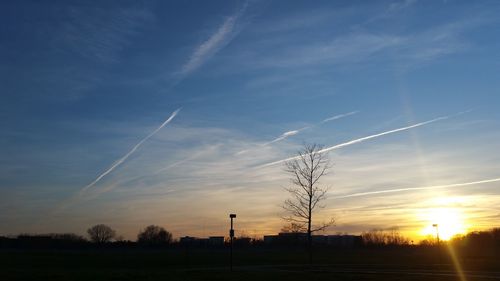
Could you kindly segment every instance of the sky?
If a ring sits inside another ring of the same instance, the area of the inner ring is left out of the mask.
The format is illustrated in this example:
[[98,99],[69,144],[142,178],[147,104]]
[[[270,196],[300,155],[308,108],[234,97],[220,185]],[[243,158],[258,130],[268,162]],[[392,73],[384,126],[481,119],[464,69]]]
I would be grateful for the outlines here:
[[284,226],[282,202],[289,197],[284,189],[290,185],[290,178],[284,170],[284,160],[296,155],[304,143],[322,144],[333,166],[319,184],[330,189],[323,208],[314,215],[313,222],[319,223],[333,217],[337,224],[322,233],[359,233],[373,229],[397,229],[416,240],[432,233],[432,223],[449,224],[455,233],[497,226],[500,216],[500,99],[498,74],[500,70],[500,3],[496,1],[433,1],[398,0],[387,1],[2,1],[0,12],[0,235],[64,232],[84,234],[87,228],[98,223],[108,224],[127,239],[135,239],[139,230],[151,224],[162,225],[176,237],[226,235],[230,213],[236,213],[236,235],[259,236],[276,233]]

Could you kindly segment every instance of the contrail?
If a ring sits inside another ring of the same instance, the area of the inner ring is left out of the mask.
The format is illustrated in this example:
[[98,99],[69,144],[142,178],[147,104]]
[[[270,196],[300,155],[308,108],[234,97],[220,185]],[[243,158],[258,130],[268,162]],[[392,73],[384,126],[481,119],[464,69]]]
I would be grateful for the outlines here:
[[297,134],[301,131],[310,127],[306,127],[301,129],[296,130],[288,131],[284,133],[278,137],[273,140],[266,143],[263,143],[262,146],[264,146],[280,141],[285,139],[289,137]]
[[321,123],[325,123],[331,121],[339,119],[352,115],[359,113],[359,111],[354,111],[347,113],[338,115],[324,119]]
[[[303,130],[310,128],[310,126],[307,126],[300,129],[288,131],[281,134],[281,135],[274,139],[270,141],[256,145],[256,146],[260,147],[264,147],[283,140],[291,136],[293,136],[297,134]],[[249,152],[249,149],[245,149],[240,151],[239,151],[233,155],[240,155]]]
[[353,111],[347,113],[336,115],[332,117],[327,118],[320,122],[316,124],[311,125],[295,130],[293,130],[285,132],[278,137],[274,139],[273,140],[262,144],[261,146],[266,146],[283,140],[291,136],[297,135],[299,133],[307,129],[313,128],[327,122],[343,118],[352,115],[359,113],[359,111]]
[[408,126],[388,131],[376,134],[361,138],[353,140],[340,144],[323,149],[318,152],[322,153],[327,152],[336,149],[347,146],[365,141],[371,139],[390,134],[398,132],[403,131],[422,126],[432,123],[450,118],[452,116],[443,116],[445,117],[440,117],[427,121]]
[[363,196],[380,194],[389,193],[401,192],[410,191],[420,190],[435,189],[441,189],[455,187],[469,186],[472,185],[488,183],[499,182],[500,178],[491,179],[469,182],[463,183],[459,183],[444,185],[429,186],[421,187],[404,188],[390,189],[376,191],[355,193],[341,196],[330,198],[333,199],[338,199]]
[[146,141],[153,136],[173,119],[178,113],[181,109],[180,107],[179,109],[175,110],[167,120],[163,122],[160,126],[151,133],[144,138],[138,143],[126,154],[121,158],[118,160],[109,168],[104,172],[98,176],[95,180],[83,188],[80,192],[80,194],[81,194],[99,182],[103,177],[112,172],[115,168],[119,166],[131,155]]
[[[412,125],[384,132],[368,136],[356,139],[343,143],[328,147],[317,152],[322,153],[348,146],[368,140],[390,134],[411,129],[422,126],[439,121],[447,119],[451,117],[463,114],[466,112],[461,112],[454,115],[450,115],[436,118],[428,121],[422,122]],[[280,160],[257,166],[257,168],[261,168],[270,166],[282,163],[288,161],[297,159],[301,156],[292,157]]]

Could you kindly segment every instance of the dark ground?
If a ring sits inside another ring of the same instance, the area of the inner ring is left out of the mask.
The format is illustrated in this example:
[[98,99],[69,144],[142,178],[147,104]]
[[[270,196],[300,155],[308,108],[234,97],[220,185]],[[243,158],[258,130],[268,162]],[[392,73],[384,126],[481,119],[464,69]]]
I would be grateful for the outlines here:
[[500,280],[500,261],[496,256],[469,256],[459,258],[466,279],[459,279],[454,265],[445,249],[409,247],[393,249],[316,249],[314,255],[314,266],[308,266],[306,252],[302,249],[263,249],[257,248],[235,249],[234,258],[234,272],[229,272],[229,249],[176,249],[154,250],[129,249],[81,250],[0,250],[0,281],[17,280],[235,280],[255,280],[259,281],[272,280],[445,280]]

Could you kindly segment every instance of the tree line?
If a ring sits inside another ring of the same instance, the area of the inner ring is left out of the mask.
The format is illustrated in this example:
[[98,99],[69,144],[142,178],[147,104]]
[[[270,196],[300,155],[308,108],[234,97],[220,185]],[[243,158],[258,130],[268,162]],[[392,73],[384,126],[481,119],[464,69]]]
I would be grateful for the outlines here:
[[[0,237],[0,248],[64,248],[96,246],[101,247],[123,247],[138,246],[152,248],[161,248],[167,246],[179,245],[179,241],[174,241],[172,234],[162,227],[155,225],[151,225],[143,229],[138,233],[136,241],[129,241],[116,234],[115,230],[108,226],[103,224],[98,224],[87,229],[87,237],[71,233],[59,233],[32,235],[33,234],[21,234],[14,237]],[[395,228],[387,229],[375,229],[361,233],[361,243],[356,245],[356,247],[380,248],[389,247],[437,247],[449,245],[469,253],[491,251],[496,251],[500,250],[500,228],[493,228],[489,230],[479,231],[475,231],[462,235],[458,235],[447,241],[437,242],[436,238],[431,237],[415,243],[409,238],[404,236]],[[235,239],[236,245],[245,246],[253,246],[257,247],[266,246],[262,239],[245,237],[240,237]],[[284,227],[281,232],[288,233],[304,233],[297,229],[291,229],[288,227]],[[293,245],[297,246],[302,242],[293,240]]]
[[126,240],[122,236],[118,235],[116,231],[108,225],[102,224],[97,224],[87,229],[87,237],[72,233],[31,234],[20,234],[15,237],[0,237],[0,248],[14,247],[31,248],[55,248],[78,247],[86,247],[90,244],[98,246],[108,246],[112,244],[117,247],[135,245],[150,247],[160,247],[170,245],[173,241],[172,234],[163,227],[155,225],[150,225],[145,228],[140,230],[138,234],[135,242]]
[[[166,230],[162,227],[155,225],[149,225],[144,229],[139,232],[137,236],[137,243],[142,245],[151,246],[156,246],[167,245],[172,242],[172,234]],[[89,228],[87,231],[90,241],[99,244],[107,243],[114,240],[119,241],[123,240],[121,237],[117,236],[116,231],[109,226],[104,224],[99,224]]]

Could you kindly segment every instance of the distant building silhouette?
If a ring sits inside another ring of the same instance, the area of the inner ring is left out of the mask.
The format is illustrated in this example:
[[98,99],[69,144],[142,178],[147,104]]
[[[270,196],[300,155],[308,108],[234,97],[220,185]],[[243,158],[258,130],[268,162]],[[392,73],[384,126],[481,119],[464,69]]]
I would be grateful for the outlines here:
[[214,246],[219,247],[224,245],[224,236],[211,236],[207,239],[209,240],[209,244],[210,246]]
[[187,236],[185,236],[180,238],[179,243],[186,246],[207,247],[220,247],[224,246],[224,241],[225,237],[223,236],[211,236],[207,238],[202,238]]
[[248,237],[239,237],[234,239],[234,244],[237,246],[251,246],[252,244],[252,239]]

